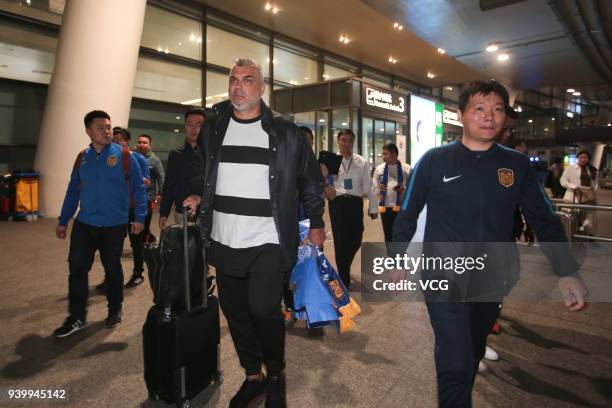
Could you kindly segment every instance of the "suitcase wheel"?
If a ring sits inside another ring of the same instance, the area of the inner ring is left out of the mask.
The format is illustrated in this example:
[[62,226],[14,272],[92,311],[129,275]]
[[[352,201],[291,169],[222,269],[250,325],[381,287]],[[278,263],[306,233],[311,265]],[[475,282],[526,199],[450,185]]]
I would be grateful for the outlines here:
[[223,371],[219,370],[214,374],[212,376],[212,380],[219,385],[221,385],[223,382]]

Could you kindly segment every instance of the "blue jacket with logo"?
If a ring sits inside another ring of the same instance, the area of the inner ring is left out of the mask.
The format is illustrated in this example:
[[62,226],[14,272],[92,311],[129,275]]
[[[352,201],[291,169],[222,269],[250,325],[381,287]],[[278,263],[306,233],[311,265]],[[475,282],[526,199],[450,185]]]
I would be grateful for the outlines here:
[[[424,242],[514,242],[514,216],[518,205],[535,232],[540,243],[548,242],[567,243],[563,227],[526,156],[496,143],[486,151],[472,151],[458,140],[447,145],[429,150],[413,168],[401,209],[396,219],[393,230],[393,242],[410,242],[415,232],[419,214],[426,204],[427,213]],[[578,267],[568,250],[562,251],[567,245],[540,245],[560,276],[572,275]]]
[[80,203],[80,210],[77,216],[77,220],[86,224],[97,227],[109,227],[128,223],[128,216],[130,204],[130,190],[133,194],[135,217],[135,221],[143,224],[147,213],[147,205],[142,171],[136,157],[132,153],[129,158],[129,166],[128,179],[126,183],[122,160],[122,146],[112,143],[103,148],[99,155],[90,145],[83,153],[79,168],[73,167],[71,176],[60,216],[59,225],[66,226],[69,220],[75,213]]

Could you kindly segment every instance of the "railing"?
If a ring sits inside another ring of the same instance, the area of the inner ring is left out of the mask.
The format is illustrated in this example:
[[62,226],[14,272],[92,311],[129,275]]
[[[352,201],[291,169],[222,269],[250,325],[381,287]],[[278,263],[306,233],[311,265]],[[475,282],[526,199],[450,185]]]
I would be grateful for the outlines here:
[[580,204],[569,203],[559,199],[551,198],[550,200],[557,210],[557,215],[564,221],[564,225],[566,229],[566,233],[568,240],[572,241],[576,239],[580,239],[607,242],[612,242],[612,238],[603,237],[580,234],[575,233],[574,218],[571,214],[565,211],[560,210],[563,209],[593,211],[612,211],[612,206],[606,205]]

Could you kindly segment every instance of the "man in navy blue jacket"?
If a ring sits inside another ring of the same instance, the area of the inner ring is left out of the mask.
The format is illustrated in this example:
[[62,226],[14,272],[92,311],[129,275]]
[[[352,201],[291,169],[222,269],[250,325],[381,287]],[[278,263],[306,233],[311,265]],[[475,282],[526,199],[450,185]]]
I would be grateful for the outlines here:
[[[525,155],[495,143],[495,138],[500,132],[505,121],[509,97],[505,87],[494,81],[474,82],[461,93],[459,103],[460,116],[464,127],[462,140],[428,151],[414,167],[407,187],[407,191],[393,229],[393,242],[408,243],[416,230],[418,215],[427,204],[427,216],[424,239],[426,247],[430,243],[488,243],[513,242],[514,215],[518,205],[534,229],[540,242],[563,243],[566,239],[563,228]],[[479,361],[484,355],[486,339],[497,316],[499,302],[470,302],[433,301],[426,295],[426,302],[435,338],[435,355],[439,406],[444,407],[471,407],[471,392]],[[578,266],[569,252],[558,250],[559,245],[540,245],[560,276],[559,285],[566,305],[572,310],[583,309],[586,290],[577,275]],[[499,300],[518,281],[518,276],[509,276],[488,289],[496,289]],[[516,252],[509,254],[505,261],[516,264]],[[400,278],[395,271],[394,281]]]
[[[100,250],[100,256],[105,270],[108,307],[108,316],[105,322],[108,328],[114,327],[121,323],[123,295],[123,273],[120,259],[127,228],[130,203],[130,192],[133,192],[135,220],[131,226],[131,233],[138,234],[143,230],[146,213],[146,198],[142,172],[135,158],[119,145],[112,142],[112,129],[109,115],[102,111],[91,111],[84,118],[86,131],[92,142],[78,157],[73,168],[55,235],[61,239],[65,239],[68,222],[73,216],[80,204],[80,209],[71,232],[69,258],[69,315],[63,324],[54,331],[55,337],[66,337],[85,327],[88,292],[88,273],[92,266],[96,250]],[[129,162],[124,167],[124,160]]]

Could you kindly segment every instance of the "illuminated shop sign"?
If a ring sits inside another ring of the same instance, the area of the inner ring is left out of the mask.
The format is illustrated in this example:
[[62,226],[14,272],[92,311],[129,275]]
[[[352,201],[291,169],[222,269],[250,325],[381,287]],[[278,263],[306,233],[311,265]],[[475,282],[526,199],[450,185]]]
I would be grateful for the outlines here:
[[365,104],[369,106],[378,108],[399,113],[406,113],[405,97],[394,94],[367,86],[365,88]]
[[462,123],[459,121],[458,112],[445,109],[443,111],[443,123],[463,127]]

